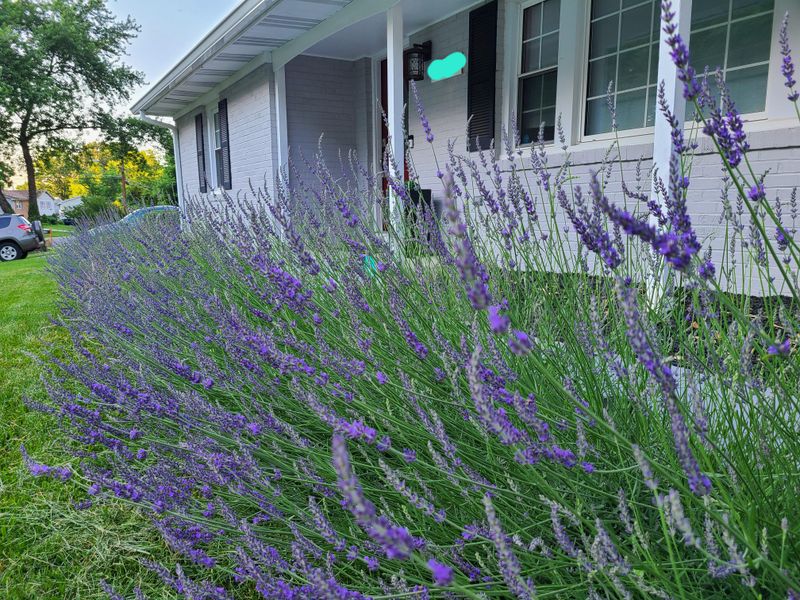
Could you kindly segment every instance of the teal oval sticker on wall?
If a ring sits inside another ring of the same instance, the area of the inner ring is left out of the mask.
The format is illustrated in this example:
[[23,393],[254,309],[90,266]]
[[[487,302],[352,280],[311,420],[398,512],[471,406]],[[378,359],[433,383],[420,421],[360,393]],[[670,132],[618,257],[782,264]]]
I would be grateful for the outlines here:
[[428,76],[433,81],[445,79],[456,75],[466,66],[466,56],[461,52],[455,52],[442,59],[438,59],[431,62],[427,69]]

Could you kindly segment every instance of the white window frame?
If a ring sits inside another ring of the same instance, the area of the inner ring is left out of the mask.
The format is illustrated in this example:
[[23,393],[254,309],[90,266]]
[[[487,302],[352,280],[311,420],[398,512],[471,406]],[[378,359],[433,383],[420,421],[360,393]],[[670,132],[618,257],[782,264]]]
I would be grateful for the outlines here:
[[[580,117],[578,121],[578,127],[577,136],[579,143],[592,142],[610,142],[617,138],[639,138],[654,135],[654,126],[634,128],[595,134],[585,134],[587,112],[588,94],[589,52],[589,45],[591,26],[591,5],[594,0],[588,0],[587,9],[583,25],[584,50],[580,62],[580,77],[582,84],[582,88],[579,100]],[[659,42],[659,53],[665,50]],[[656,106],[656,118],[658,118],[658,110]],[[660,12],[660,0],[658,9]],[[658,86],[658,80],[655,85]]]
[[[513,86],[514,96],[509,99],[511,110],[516,117],[518,130],[521,126],[522,116],[519,110],[520,106],[520,81],[523,77],[522,70],[523,48],[524,42],[523,37],[523,16],[526,9],[538,4],[542,4],[547,0],[525,0],[517,6],[516,30],[514,38],[516,42],[515,47],[515,58],[513,74],[514,81]],[[571,4],[571,0],[561,0],[560,7],[558,35],[558,51],[556,63],[554,67],[539,70],[540,72],[533,75],[529,74],[524,75],[528,77],[542,75],[549,71],[554,69],[556,73],[557,83],[555,103],[555,115],[557,119],[559,104],[558,85],[560,78],[562,55],[562,41],[561,18],[564,12],[564,4]],[[553,145],[558,142],[558,132],[554,131],[554,140],[546,141],[545,145]],[[521,147],[528,147],[538,142],[534,140],[528,143],[520,143]],[[509,124],[508,131],[512,131]]]
[[[558,73],[556,99],[556,115],[560,115],[568,147],[578,150],[604,148],[617,137],[622,144],[653,143],[654,126],[590,135],[585,134],[589,44],[592,0],[562,0],[559,27]],[[764,131],[798,126],[793,107],[786,98],[787,92],[780,70],[781,57],[778,45],[778,34],[784,14],[796,9],[796,0],[774,0],[773,22],[765,107],[764,111],[743,115],[750,131]],[[503,83],[502,121],[510,132],[512,124],[512,114],[517,115],[519,93],[519,76],[522,58],[522,18],[523,10],[544,0],[507,0],[504,49],[507,67]],[[790,28],[790,45],[800,52],[800,25]],[[691,9],[685,9],[689,2],[680,2],[682,12],[675,17],[677,21],[687,17],[691,20]],[[550,147],[561,145],[556,132],[555,141],[545,143]],[[664,44],[659,44],[659,53],[668,52]],[[687,120],[686,129],[697,125]],[[563,40],[574,40],[574,43],[561,43]],[[692,112],[687,106],[687,119]],[[519,144],[524,149],[531,144]]]
[[217,152],[216,141],[214,119],[218,112],[218,103],[216,100],[209,103],[205,106],[204,117],[206,122],[205,126],[207,135],[206,142],[207,165],[208,193],[212,193],[218,195],[222,193],[222,182],[218,175],[216,150]]

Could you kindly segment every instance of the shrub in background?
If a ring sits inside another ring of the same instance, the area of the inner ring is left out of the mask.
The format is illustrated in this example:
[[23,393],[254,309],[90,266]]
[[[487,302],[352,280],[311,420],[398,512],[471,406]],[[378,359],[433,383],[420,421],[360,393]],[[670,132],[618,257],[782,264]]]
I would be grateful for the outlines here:
[[[703,250],[689,219],[691,144],[663,101],[661,114],[673,124],[673,168],[657,203],[649,200],[643,175],[625,184],[627,199],[642,201],[636,214],[611,203],[605,191],[615,172],[611,161],[582,188],[573,183],[570,161],[549,169],[544,143],[532,148],[530,170],[510,144],[473,159],[454,153],[438,158],[445,199],[441,224],[430,213],[412,223],[425,252],[404,253],[402,231],[377,234],[383,199],[376,177],[351,158],[351,173],[333,173],[320,157],[305,165],[313,184],[292,171],[293,188],[281,180],[207,211],[198,199],[185,225],[160,218],[131,228],[90,230],[73,237],[51,262],[63,294],[62,317],[81,356],[73,363],[53,360],[48,384],[53,402],[36,408],[57,414],[72,438],[73,467],[27,463],[33,475],[79,479],[87,488],[86,508],[112,494],[145,511],[171,547],[185,558],[180,566],[150,564],[170,585],[189,598],[275,598],[790,597],[800,591],[797,503],[800,460],[796,208],[789,226],[770,198],[767,180],[747,170],[747,141],[733,102],[723,93],[722,105],[699,119],[718,148],[735,199],[750,213],[759,244],[746,244],[742,233],[736,249],[768,287],[759,319],[750,317],[748,299],[722,293],[717,279],[730,265],[713,263]],[[665,24],[687,98],[699,109],[707,105],[707,88],[695,76],[666,4]],[[562,210],[581,243],[573,246],[556,215]],[[784,67],[791,100],[797,103],[788,48]],[[404,204],[409,194],[402,181],[388,181]],[[771,265],[784,276],[777,284],[768,277]],[[777,297],[778,285],[792,296],[787,303]],[[744,222],[727,214],[732,230]]]

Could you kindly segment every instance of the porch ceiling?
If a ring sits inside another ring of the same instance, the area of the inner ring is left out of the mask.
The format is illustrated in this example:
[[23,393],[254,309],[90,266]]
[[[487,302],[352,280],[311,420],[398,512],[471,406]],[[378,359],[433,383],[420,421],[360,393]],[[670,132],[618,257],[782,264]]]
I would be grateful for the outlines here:
[[269,52],[302,35],[349,4],[353,0],[245,0],[219,24],[186,56],[133,105],[131,110],[136,113],[143,111],[153,115],[174,117],[192,105],[199,98],[251,63],[257,61],[268,62]]
[[[386,52],[386,15],[381,13],[355,23],[317,43],[308,50],[305,54],[350,60],[354,60],[362,57],[379,55]],[[481,2],[481,0],[402,0],[404,36],[408,36],[436,22]]]

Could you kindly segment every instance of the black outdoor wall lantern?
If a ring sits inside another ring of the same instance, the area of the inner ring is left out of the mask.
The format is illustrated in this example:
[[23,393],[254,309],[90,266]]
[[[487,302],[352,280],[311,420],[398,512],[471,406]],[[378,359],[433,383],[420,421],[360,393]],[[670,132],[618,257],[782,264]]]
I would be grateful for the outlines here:
[[404,52],[406,67],[407,79],[417,81],[423,80],[425,71],[424,67],[424,63],[431,60],[432,54],[432,41],[427,41],[421,44],[415,44]]

